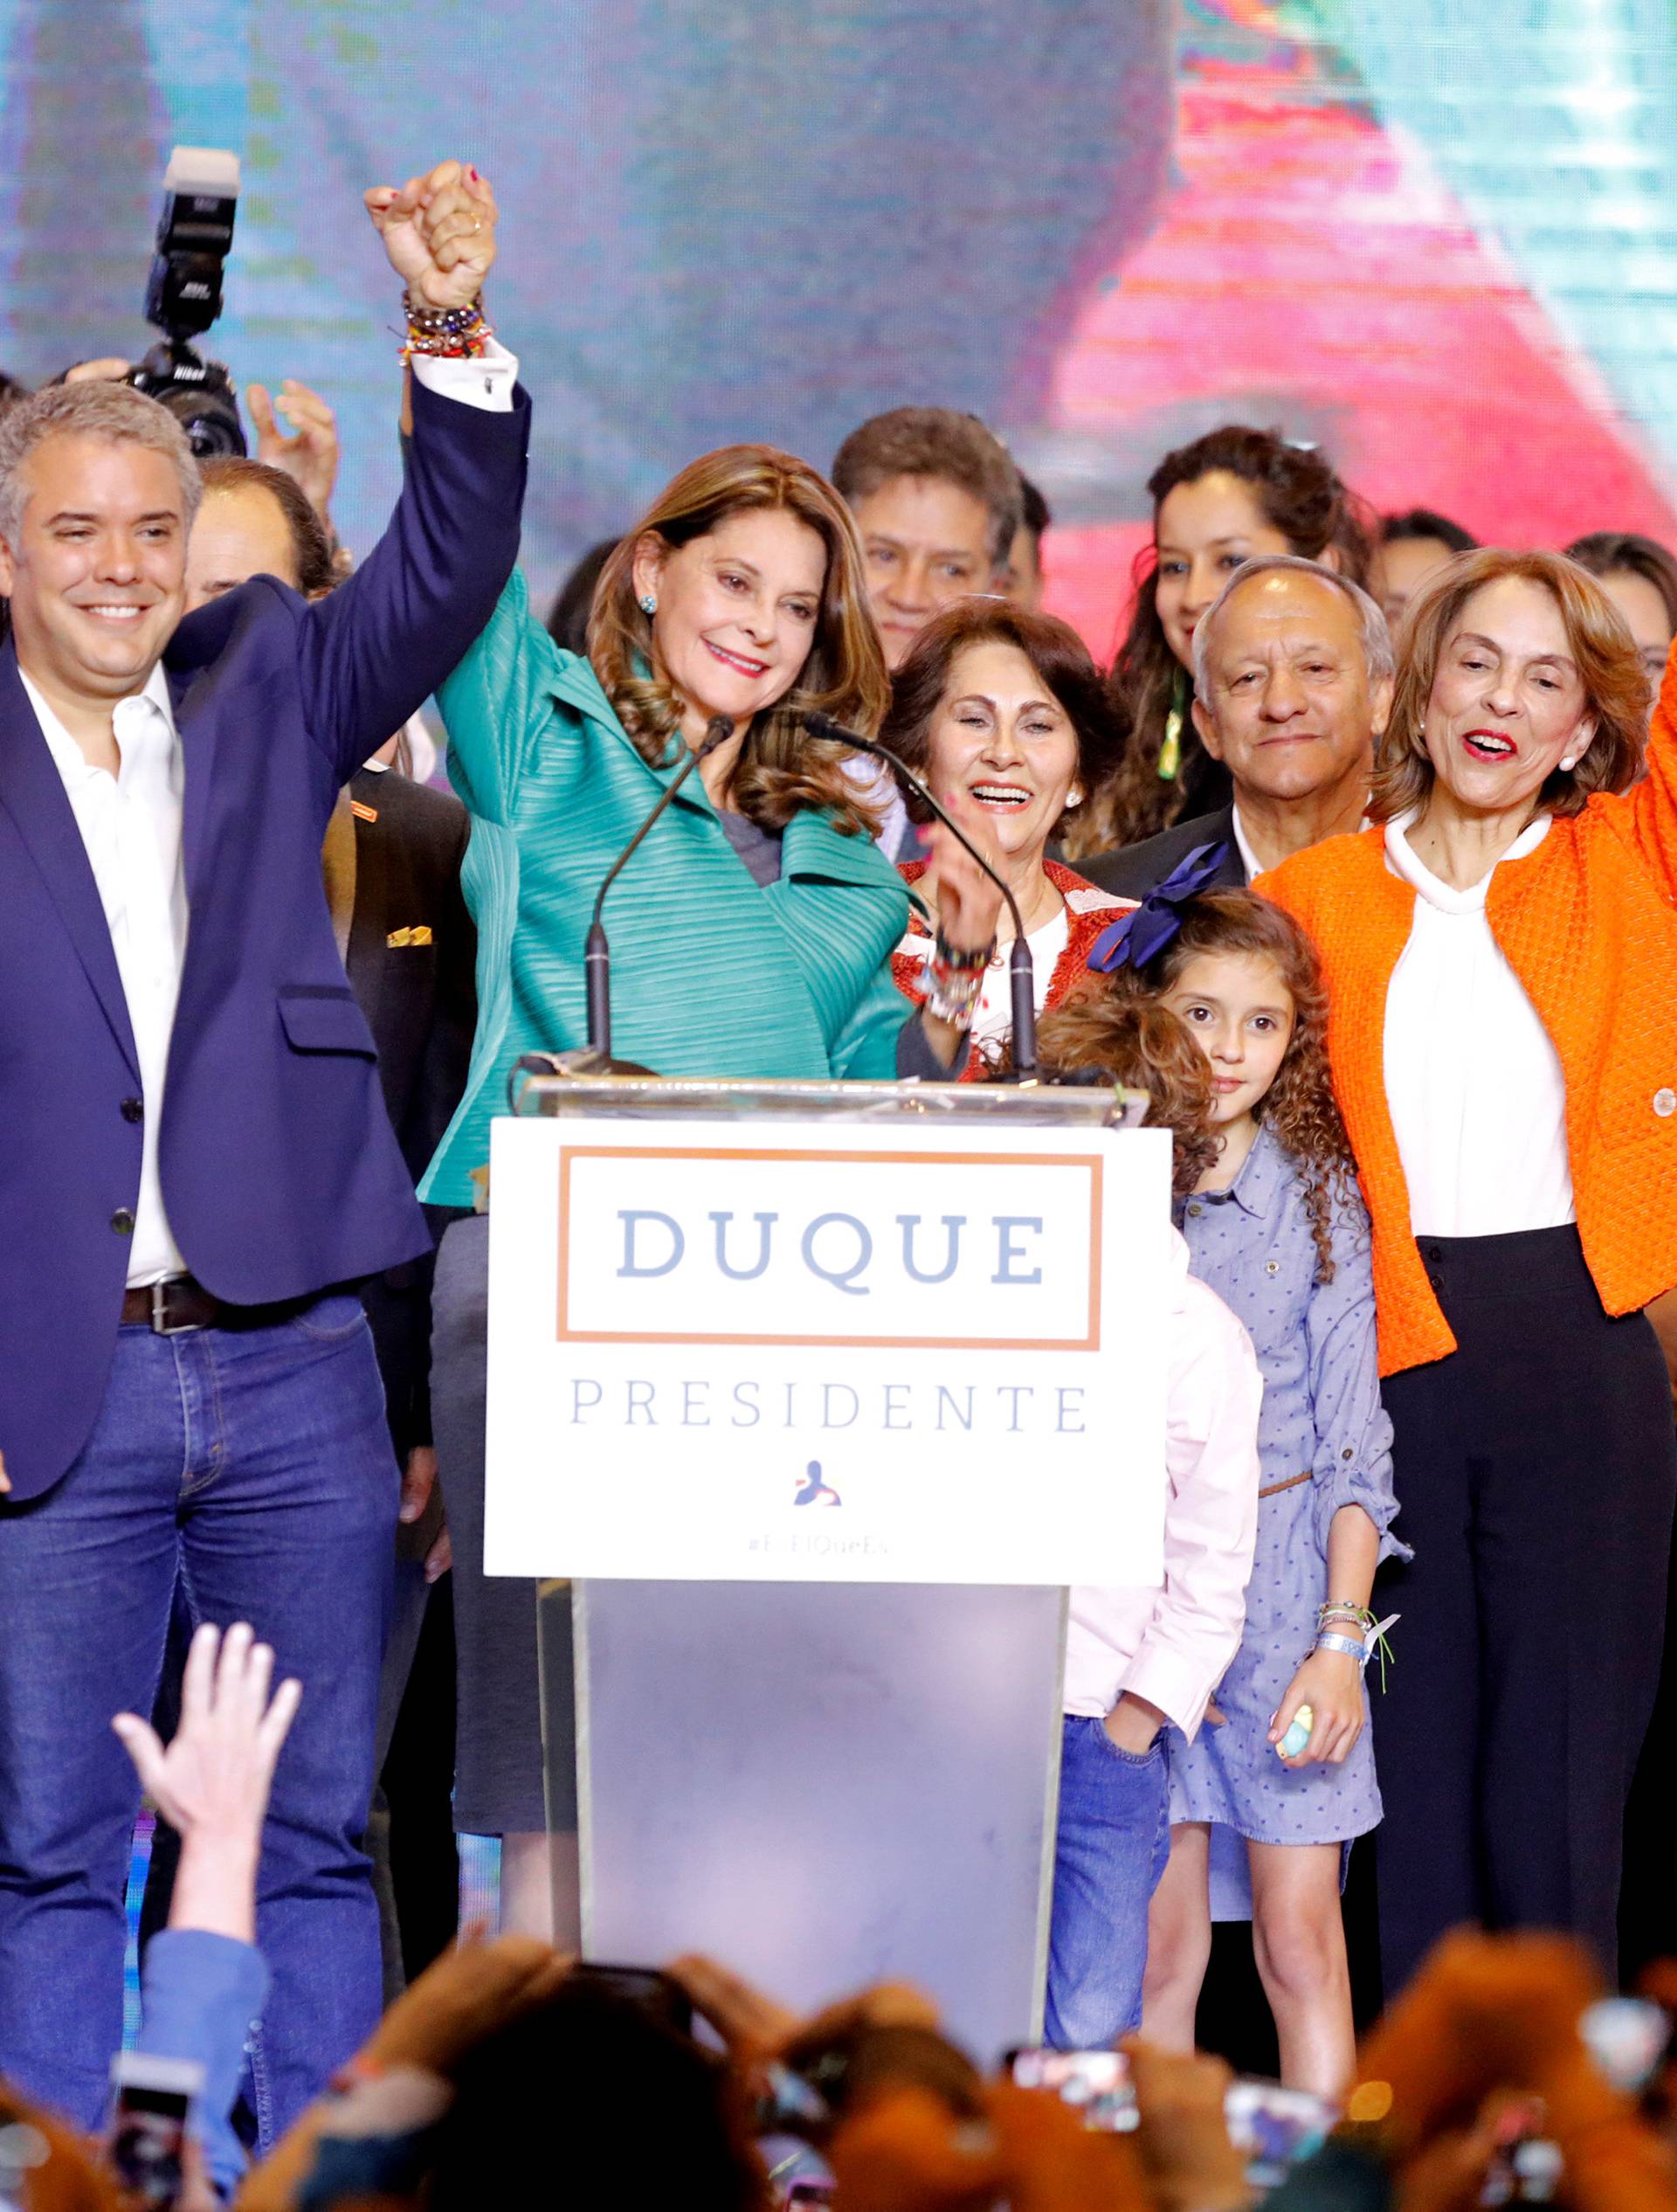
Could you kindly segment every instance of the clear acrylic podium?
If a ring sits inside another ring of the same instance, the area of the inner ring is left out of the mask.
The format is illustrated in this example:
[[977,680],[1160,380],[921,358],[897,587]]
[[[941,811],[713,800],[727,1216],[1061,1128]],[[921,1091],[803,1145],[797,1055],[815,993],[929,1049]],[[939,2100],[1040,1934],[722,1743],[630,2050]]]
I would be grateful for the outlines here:
[[[659,1963],[687,1950],[711,1953],[793,2006],[812,2008],[879,1979],[910,1980],[934,1994],[953,2033],[982,2057],[1039,2037],[1053,1856],[1066,1597],[1064,1588],[882,1584],[595,1580],[542,1583],[538,1610],[549,1828],[578,1835],[583,1953],[600,1961]],[[558,1075],[527,1083],[519,1112],[749,1120],[786,1114],[848,1123],[912,1116],[988,1125],[1002,1136],[1048,1126],[1108,1129],[1138,1123],[1145,1099],[1107,1089],[822,1083],[734,1084]]]

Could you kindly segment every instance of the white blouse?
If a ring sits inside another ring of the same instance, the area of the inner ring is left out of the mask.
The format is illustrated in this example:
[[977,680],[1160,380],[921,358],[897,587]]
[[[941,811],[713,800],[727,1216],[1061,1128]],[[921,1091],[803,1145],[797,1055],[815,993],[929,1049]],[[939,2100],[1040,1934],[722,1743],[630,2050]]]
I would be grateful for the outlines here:
[[[1521,982],[1495,941],[1485,909],[1492,872],[1467,889],[1457,889],[1435,876],[1416,856],[1404,835],[1413,815],[1387,824],[1384,839],[1387,865],[1417,892],[1411,935],[1388,987],[1384,1048],[1385,1088],[1410,1199],[1411,1231],[1418,1236],[1480,1237],[1563,1226],[1577,1219],[1566,1141],[1564,1077],[1558,1055]],[[1545,814],[1522,833],[1502,858],[1517,861],[1536,850],[1550,827]]]

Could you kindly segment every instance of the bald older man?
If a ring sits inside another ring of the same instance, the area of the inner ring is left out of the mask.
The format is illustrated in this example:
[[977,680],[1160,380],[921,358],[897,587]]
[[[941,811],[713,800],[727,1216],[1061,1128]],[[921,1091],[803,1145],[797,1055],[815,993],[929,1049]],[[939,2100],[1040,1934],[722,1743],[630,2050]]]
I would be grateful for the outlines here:
[[1110,892],[1142,899],[1195,848],[1210,843],[1225,847],[1214,885],[1238,888],[1305,847],[1360,826],[1366,803],[1376,743],[1386,727],[1392,700],[1394,660],[1385,619],[1370,595],[1330,569],[1293,556],[1254,558],[1232,577],[1196,630],[1194,721],[1206,750],[1228,767],[1234,789],[1230,806],[1182,822],[1134,847],[1079,862],[1080,872]]

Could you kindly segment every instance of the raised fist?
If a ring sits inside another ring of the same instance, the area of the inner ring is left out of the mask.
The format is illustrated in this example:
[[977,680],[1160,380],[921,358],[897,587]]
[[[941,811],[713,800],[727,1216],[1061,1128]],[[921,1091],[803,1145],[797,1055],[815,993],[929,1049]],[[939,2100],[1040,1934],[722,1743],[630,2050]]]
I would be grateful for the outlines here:
[[466,306],[476,298],[495,256],[496,204],[489,184],[476,169],[452,160],[442,162],[425,176],[411,178],[402,188],[374,187],[362,196],[370,218],[381,235],[389,258],[416,304],[439,310]]

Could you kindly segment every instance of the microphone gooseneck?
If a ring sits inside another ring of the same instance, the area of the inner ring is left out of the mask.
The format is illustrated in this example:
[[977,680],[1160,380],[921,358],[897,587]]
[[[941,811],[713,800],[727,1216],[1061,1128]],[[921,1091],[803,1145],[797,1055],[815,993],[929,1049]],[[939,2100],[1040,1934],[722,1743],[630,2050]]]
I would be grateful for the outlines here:
[[688,754],[603,880],[595,901],[583,953],[588,1045],[606,1062],[612,1057],[610,997],[610,950],[602,917],[606,896],[630,859],[700,763],[734,736],[735,725],[730,717],[717,715],[708,722],[705,740]]
[[1018,1081],[1033,1083],[1038,1078],[1034,969],[1018,900],[1006,881],[916,773],[896,753],[876,740],[866,738],[818,710],[806,710],[802,719],[815,736],[886,761],[939,819],[1001,893],[1013,924],[1014,935],[1009,957],[1012,1027],[1011,1041],[1013,1068]]

